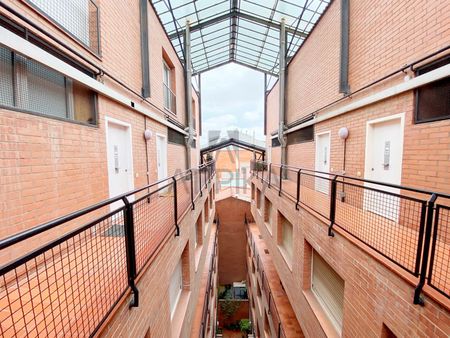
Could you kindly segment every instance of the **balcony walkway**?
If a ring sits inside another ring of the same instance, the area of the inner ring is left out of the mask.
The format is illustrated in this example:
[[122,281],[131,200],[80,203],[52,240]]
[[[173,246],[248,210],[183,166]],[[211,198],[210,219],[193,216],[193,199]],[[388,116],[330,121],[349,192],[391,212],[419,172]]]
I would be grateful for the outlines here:
[[[420,271],[420,263],[416,260],[423,250],[424,240],[420,233],[421,225],[422,209],[426,207],[429,196],[402,190],[398,195],[389,195],[389,192],[380,191],[382,187],[373,188],[360,182],[356,184],[349,179],[337,184],[336,210],[334,229],[339,229],[362,243],[367,245],[400,268],[399,273],[405,270],[416,277]],[[436,232],[435,245],[432,266],[432,277],[429,284],[433,289],[426,287],[426,291],[433,293],[445,303],[449,304],[448,298],[450,293],[450,213],[446,206],[450,201],[443,198],[438,198],[437,202],[442,204],[443,208],[439,210],[439,226]],[[307,210],[320,219],[326,224],[330,224],[330,179],[324,175],[307,175],[301,177],[299,196],[300,206]],[[296,203],[297,189],[297,180],[289,174],[281,183],[282,190],[281,194]],[[279,176],[272,173],[270,189],[279,192]],[[264,181],[268,183],[266,171]],[[447,299],[442,298],[441,294],[447,295]],[[435,288],[441,295],[436,294]],[[417,284],[416,279],[411,280]]]
[[[251,258],[247,257],[249,268],[251,265],[251,260],[256,259],[257,271],[255,271],[255,277],[257,277],[259,271],[259,278],[266,300],[267,306],[263,306],[262,309],[269,307],[273,325],[277,330],[277,315],[281,324],[282,330],[281,337],[293,337],[300,338],[304,336],[291,305],[279,279],[277,271],[270,255],[263,254],[267,248],[265,243],[260,234],[258,227],[255,223],[249,223],[247,235],[250,248],[252,248],[252,243],[254,243],[255,249]],[[264,313],[262,313],[260,318],[264,318]],[[251,274],[251,268],[248,273]],[[260,331],[263,332],[263,327]],[[264,274],[265,278],[262,277]]]

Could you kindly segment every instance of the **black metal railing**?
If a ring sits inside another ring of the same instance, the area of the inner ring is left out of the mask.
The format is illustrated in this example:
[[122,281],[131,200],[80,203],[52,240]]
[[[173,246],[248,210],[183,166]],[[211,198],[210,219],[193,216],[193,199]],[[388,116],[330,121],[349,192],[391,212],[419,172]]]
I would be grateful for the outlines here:
[[[199,335],[200,338],[207,337],[208,322],[209,323],[211,319],[210,306],[210,301],[215,299],[211,299],[214,293],[214,284],[213,277],[217,270],[217,260],[218,238],[218,232],[220,224],[219,216],[216,220],[216,228],[214,240],[213,249],[209,266],[207,283],[206,285],[204,302],[202,312],[201,325]],[[214,323],[212,331],[215,336],[215,323]]]
[[276,304],[270,286],[268,279],[264,270],[264,267],[260,255],[258,251],[253,237],[249,230],[248,225],[247,219],[245,219],[248,244],[248,246],[252,255],[252,260],[254,259],[256,262],[256,271],[259,272],[262,288],[262,292],[264,295],[268,308],[268,314],[271,319],[273,327],[276,331],[276,337],[286,337],[286,336]]
[[420,295],[426,283],[446,297],[450,298],[450,229],[450,195],[419,189],[331,173],[317,171],[285,165],[256,161],[252,165],[252,174],[269,188],[277,191],[279,196],[286,196],[292,200],[297,210],[300,206],[328,222],[328,235],[334,236],[333,227],[339,228],[377,252],[398,266],[419,279],[414,298],[414,304],[424,304]]
[[[28,253],[0,267],[0,335],[4,337],[13,336],[90,336],[96,334],[108,316],[126,293],[131,290],[133,295],[130,307],[139,306],[139,294],[135,281],[170,236],[179,234],[180,230],[178,225],[182,215],[195,206],[195,201],[209,183],[215,172],[215,163],[211,162],[206,164],[113,198],[9,237],[0,241],[0,251],[7,249]],[[42,246],[28,250],[29,243],[44,233],[58,232],[63,226],[78,221],[80,225]],[[195,189],[194,181],[199,185]]]

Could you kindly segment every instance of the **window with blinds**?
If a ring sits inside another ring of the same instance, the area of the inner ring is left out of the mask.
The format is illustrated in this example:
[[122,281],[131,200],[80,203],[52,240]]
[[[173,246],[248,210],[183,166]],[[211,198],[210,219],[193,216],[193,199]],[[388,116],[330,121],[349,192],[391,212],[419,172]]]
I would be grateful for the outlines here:
[[269,199],[265,198],[264,205],[265,203],[264,216],[264,220],[266,225],[270,232],[272,232],[272,204]]
[[96,124],[95,100],[95,96],[94,92],[77,82],[68,78],[61,74],[35,61],[20,55],[5,47],[0,47],[0,106],[7,108],[14,108],[20,110],[58,118],[73,120],[90,124]]
[[344,295],[344,281],[331,267],[316,251],[313,250],[312,261],[311,289],[325,312],[339,333],[342,331]]
[[[450,78],[449,77],[433,82],[418,88],[415,92],[416,105],[415,106],[415,122],[420,123],[437,121],[445,119],[450,119]],[[450,64],[450,56],[448,56],[430,64],[420,68],[416,72],[417,75],[422,75],[446,65]]]
[[172,317],[174,313],[181,294],[183,285],[182,284],[182,263],[181,258],[175,268],[170,280],[169,291],[169,295],[170,307],[171,315]]
[[292,261],[293,251],[293,228],[292,224],[283,217],[282,218],[282,228],[281,245],[283,248],[288,257],[287,258],[291,261]]
[[168,142],[173,144],[182,145],[184,146],[185,144],[185,135],[171,128],[168,128]]

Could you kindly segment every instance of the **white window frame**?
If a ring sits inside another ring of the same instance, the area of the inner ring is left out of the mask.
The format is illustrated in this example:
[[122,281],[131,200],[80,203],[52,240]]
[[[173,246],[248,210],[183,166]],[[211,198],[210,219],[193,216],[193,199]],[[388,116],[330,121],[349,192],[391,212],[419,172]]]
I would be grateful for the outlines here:
[[[180,258],[170,278],[169,287],[169,302],[171,318],[172,319],[180,299],[183,288],[183,282],[182,259]],[[178,286],[176,290],[177,290],[177,293],[174,298],[172,298],[171,291],[172,293],[172,288],[175,288],[173,284],[175,284],[176,283],[179,287]],[[178,279],[175,282],[174,278]],[[173,303],[172,304],[172,299],[174,299]],[[178,277],[178,273],[179,271],[179,275]]]

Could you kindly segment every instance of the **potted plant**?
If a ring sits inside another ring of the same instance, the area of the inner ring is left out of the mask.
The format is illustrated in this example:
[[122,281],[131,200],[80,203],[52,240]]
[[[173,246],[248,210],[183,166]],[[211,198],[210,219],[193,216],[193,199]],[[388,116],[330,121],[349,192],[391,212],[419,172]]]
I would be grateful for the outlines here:
[[249,319],[241,319],[239,322],[239,326],[240,330],[243,334],[242,338],[243,337],[248,337],[248,334],[251,333],[251,323]]

